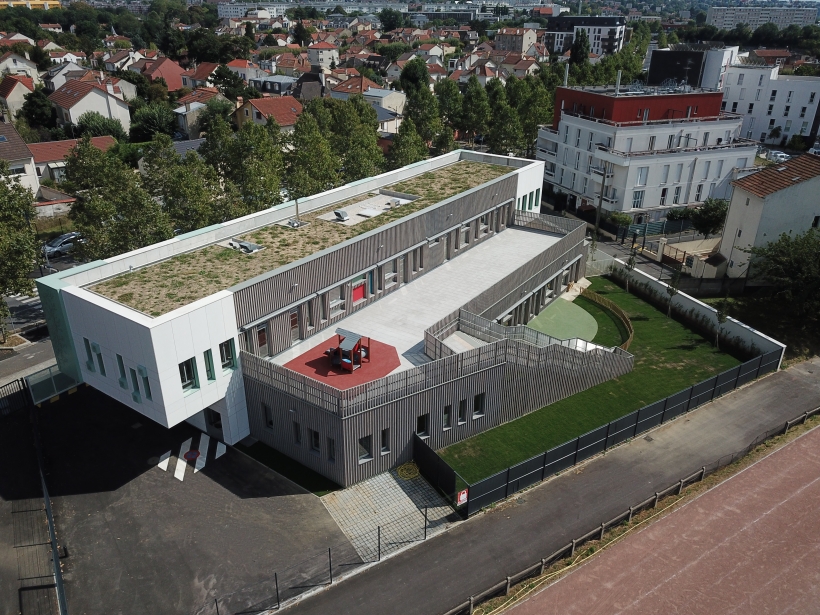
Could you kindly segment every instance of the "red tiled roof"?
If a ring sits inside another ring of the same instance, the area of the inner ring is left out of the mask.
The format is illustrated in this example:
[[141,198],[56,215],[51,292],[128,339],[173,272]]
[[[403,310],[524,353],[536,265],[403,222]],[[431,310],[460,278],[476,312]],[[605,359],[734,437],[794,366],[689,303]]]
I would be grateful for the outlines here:
[[820,176],[820,157],[812,154],[804,154],[780,164],[773,165],[734,181],[732,184],[754,194],[759,197],[763,198],[774,193],[810,179]]
[[92,82],[73,80],[69,80],[57,90],[49,95],[48,97],[53,103],[62,108],[69,109],[86,96],[95,88],[109,95],[105,87],[96,82]]
[[184,70],[175,62],[168,57],[163,57],[151,62],[151,64],[142,72],[151,80],[159,78],[164,79],[170,93],[183,88],[182,83],[181,76]]
[[315,43],[309,46],[309,49],[337,49],[337,47],[325,41]]
[[789,57],[793,54],[789,50],[777,49],[758,49],[754,50],[754,54],[759,57]]
[[280,127],[291,126],[295,124],[303,108],[300,102],[291,96],[276,97],[249,100],[249,104],[262,114],[266,118],[273,117]]
[[195,68],[184,72],[183,75],[190,77],[194,80],[206,82],[219,65],[215,63],[203,62]]
[[30,91],[34,91],[34,86],[32,78],[19,75],[7,75],[0,83],[0,98],[7,99],[17,85],[21,84]]
[[44,24],[38,24],[40,28],[44,29],[49,28],[61,28],[61,24],[53,24],[48,23]]
[[193,91],[177,100],[177,104],[184,105],[187,103],[192,103],[196,102],[205,103],[219,94],[218,90],[216,88],[204,87],[193,90]]
[[[68,140],[36,143],[29,144],[29,149],[33,156],[35,163],[43,163],[63,160],[66,157],[79,141],[77,138]],[[91,137],[91,144],[102,151],[106,151],[117,143],[114,137],[108,136]]]
[[226,64],[228,67],[245,68],[249,68],[256,66],[248,60],[242,59],[235,59]]
[[331,90],[338,93],[346,93],[350,94],[361,93],[371,88],[376,89],[381,89],[376,83],[364,77],[358,76],[360,77],[352,77],[347,80],[340,83]]

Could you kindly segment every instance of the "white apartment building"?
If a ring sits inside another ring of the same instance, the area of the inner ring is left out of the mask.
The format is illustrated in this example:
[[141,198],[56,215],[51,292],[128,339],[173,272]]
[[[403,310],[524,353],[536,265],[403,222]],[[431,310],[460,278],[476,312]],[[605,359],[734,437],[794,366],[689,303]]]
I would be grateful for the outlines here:
[[747,24],[753,30],[767,23],[775,23],[781,30],[791,25],[805,26],[815,24],[817,17],[817,8],[770,7],[708,7],[706,24],[722,29],[730,30],[740,23]]
[[611,88],[558,88],[556,92],[555,123],[539,130],[536,157],[545,162],[545,182],[558,192],[570,195],[570,202],[580,208],[597,207],[601,197],[602,210],[630,213],[637,223],[659,220],[671,209],[697,204],[710,197],[727,198],[734,169],[754,165],[756,143],[740,138],[742,118],[720,112],[720,92],[671,92],[667,90],[618,93]]
[[[818,131],[818,104],[820,100],[820,77],[807,77],[779,74],[779,66],[770,66],[763,64],[737,63],[727,69],[724,77],[722,109],[728,112],[740,114],[743,119],[742,136],[773,145],[784,145],[793,135],[799,135],[812,143]],[[779,137],[769,138],[772,131],[778,127],[782,130]]]

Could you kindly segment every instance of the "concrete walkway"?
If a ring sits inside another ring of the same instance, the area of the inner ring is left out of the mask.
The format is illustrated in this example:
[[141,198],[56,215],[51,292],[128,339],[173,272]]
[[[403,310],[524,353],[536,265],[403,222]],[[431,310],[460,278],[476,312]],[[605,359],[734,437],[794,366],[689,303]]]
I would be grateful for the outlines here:
[[660,428],[514,498],[508,504],[458,525],[449,531],[294,606],[291,612],[298,614],[380,614],[391,610],[391,605],[399,605],[403,615],[436,615],[528,566],[662,488],[722,456],[742,449],[760,434],[820,404],[820,359],[814,359],[755,382]]

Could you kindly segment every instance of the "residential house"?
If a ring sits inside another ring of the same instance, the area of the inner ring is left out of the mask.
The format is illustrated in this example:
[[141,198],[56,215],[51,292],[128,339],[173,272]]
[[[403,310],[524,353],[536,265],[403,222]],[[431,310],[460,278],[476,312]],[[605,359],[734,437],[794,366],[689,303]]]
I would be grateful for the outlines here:
[[1,38],[11,44],[24,43],[34,47],[35,44],[35,40],[21,33],[17,32],[12,32],[6,33]]
[[[46,178],[59,182],[64,177],[65,159],[79,141],[78,139],[68,139],[70,140],[53,141],[29,144],[28,147],[32,154],[37,176],[40,179]],[[102,151],[106,151],[117,143],[116,138],[109,136],[91,137],[91,144]]]
[[155,59],[144,59],[130,66],[128,70],[142,74],[148,79],[150,84],[156,79],[162,78],[166,83],[169,92],[174,92],[183,88],[182,79],[182,75],[185,71],[178,63],[166,57],[162,57]]
[[363,94],[367,91],[380,89],[378,84],[366,78],[367,77],[354,77],[340,83],[331,89],[331,97],[342,100],[347,100],[352,94]]
[[510,51],[522,53],[537,41],[536,31],[532,29],[518,28],[501,28],[496,34],[494,41],[496,51]]
[[431,63],[427,65],[428,72],[430,76],[431,86],[440,81],[447,78],[448,74],[447,70],[440,64],[436,63]]
[[131,40],[127,37],[119,35],[111,35],[104,38],[103,41],[105,47],[111,49],[117,48],[124,49],[131,49]]
[[338,66],[340,61],[338,48],[330,43],[324,42],[320,42],[308,46],[308,58],[311,66],[317,66],[323,69],[329,70]]
[[268,72],[262,69],[256,64],[247,60],[241,59],[235,59],[225,65],[232,72],[240,76],[247,84],[253,79],[260,79],[268,76]]
[[6,75],[0,83],[0,110],[5,121],[11,121],[22,107],[25,101],[25,96],[34,91],[34,86],[33,81],[30,77],[17,75]]
[[545,45],[541,43],[534,43],[529,49],[525,50],[524,55],[530,58],[532,58],[539,62],[548,62],[550,54]]
[[10,174],[19,180],[22,185],[30,189],[35,194],[40,190],[32,154],[27,145],[11,123],[0,123],[0,159],[4,160],[9,164]]
[[515,64],[512,71],[516,77],[521,78],[537,73],[539,66],[536,60],[532,59],[523,59],[516,64]]
[[77,124],[80,116],[87,111],[93,111],[99,113],[106,118],[119,120],[126,132],[130,129],[130,117],[128,104],[109,91],[106,86],[95,82],[87,82],[75,80],[69,80],[61,87],[48,96],[56,110],[57,120],[58,125]]
[[731,199],[718,251],[723,260],[715,276],[746,277],[749,271],[749,250],[753,247],[762,247],[784,234],[794,237],[811,229],[820,229],[820,201],[817,197],[820,192],[820,156],[804,154],[782,163],[764,168],[734,180]]
[[76,64],[84,63],[86,61],[87,57],[85,53],[80,51],[71,51],[60,50],[56,51],[49,51],[49,56],[53,64],[75,63]]
[[194,68],[184,71],[181,75],[183,87],[194,89],[201,87],[213,86],[212,78],[219,65],[215,63],[203,62]]
[[176,124],[178,132],[190,139],[198,139],[201,135],[197,122],[198,117],[205,108],[208,101],[212,99],[227,101],[227,99],[214,88],[199,88],[180,98],[177,102],[177,106],[174,110],[176,118]]
[[104,59],[105,70],[109,72],[115,72],[118,70],[127,70],[130,65],[144,58],[143,54],[138,51],[128,50],[122,50],[112,54]]
[[284,75],[265,75],[267,76],[250,79],[249,85],[264,95],[278,96],[291,95],[298,80],[296,77]]
[[299,77],[303,74],[310,71],[311,65],[310,61],[300,55],[296,56],[288,53],[280,56],[276,64],[277,70],[288,76]]
[[325,79],[325,74],[319,73],[305,72],[299,76],[296,84],[293,89],[293,96],[298,99],[304,101],[309,101],[318,97],[323,97],[327,95],[328,90]]
[[388,109],[379,106],[373,105],[377,115],[377,119],[379,126],[378,131],[385,135],[392,135],[397,134],[402,120],[402,116]]
[[425,59],[433,57],[443,60],[445,54],[442,46],[437,44],[427,43],[419,46],[416,50],[416,55]]
[[365,100],[375,107],[384,108],[398,115],[402,115],[406,102],[406,94],[400,91],[383,88],[375,87],[368,87],[362,93]]
[[787,49],[758,49],[750,51],[749,56],[751,58],[756,58],[761,60],[770,66],[781,66],[789,64],[792,57],[795,55]]
[[281,128],[282,132],[292,132],[295,124],[303,109],[302,104],[292,96],[282,96],[249,100],[236,110],[235,115],[237,127],[241,128],[246,121],[252,121],[261,125],[267,124],[269,118],[273,118]]
[[36,64],[30,60],[13,52],[6,52],[0,56],[0,74],[6,74],[26,76],[31,78],[36,86],[42,83]]
[[61,51],[64,49],[53,41],[45,39],[37,40],[37,46],[46,51]]
[[43,74],[43,84],[46,91],[52,92],[59,88],[68,80],[83,75],[88,69],[82,67],[75,63],[67,63],[51,67]]
[[63,33],[63,30],[61,24],[44,23],[46,24],[38,24],[41,29],[52,32],[57,33]]

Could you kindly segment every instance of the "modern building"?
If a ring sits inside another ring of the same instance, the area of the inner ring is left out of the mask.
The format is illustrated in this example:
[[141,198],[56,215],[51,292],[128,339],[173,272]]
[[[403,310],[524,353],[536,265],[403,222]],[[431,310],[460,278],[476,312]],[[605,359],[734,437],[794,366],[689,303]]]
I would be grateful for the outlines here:
[[680,85],[684,84],[694,87],[718,90],[722,88],[725,72],[737,59],[740,47],[734,46],[727,47],[717,41],[699,44],[673,44],[668,49],[652,49],[647,81],[648,85],[656,86],[670,84]]
[[496,51],[510,51],[518,53],[523,53],[537,42],[537,35],[535,29],[517,28],[502,28],[497,31],[494,41]]
[[[143,415],[169,427],[186,420],[231,445],[250,435],[340,484],[350,485],[411,459],[414,433],[438,449],[631,370],[633,357],[619,348],[605,348],[579,340],[561,341],[520,326],[585,273],[584,225],[576,221],[537,214],[544,163],[461,150],[299,200],[299,210],[310,222],[293,229],[288,223],[297,214],[292,201],[132,252],[36,279],[61,373],[105,393]],[[182,271],[201,265],[218,277],[205,284]],[[331,236],[341,241],[315,245],[304,238]],[[333,368],[334,355],[349,369]],[[349,216],[335,216],[341,206]]]
[[585,17],[568,16],[548,19],[541,41],[550,53],[561,55],[570,49],[578,31],[584,30],[590,42],[590,52],[598,56],[605,54],[609,55],[618,52],[623,48],[626,31],[626,21],[624,17]]
[[820,200],[816,197],[820,192],[820,156],[805,154],[776,165],[767,167],[733,181],[734,188],[719,249],[722,265],[719,274],[734,278],[748,276],[750,256],[748,250],[752,247],[761,247],[785,234],[793,236],[804,233],[810,229],[820,227]]
[[748,60],[742,57],[726,70],[723,88],[723,111],[740,114],[743,120],[741,134],[748,139],[753,139],[768,144],[783,146],[795,135],[803,137],[809,144],[813,143],[820,125],[820,77],[809,77],[780,74],[780,67],[768,65],[759,60]]
[[709,197],[727,197],[734,169],[754,165],[757,143],[740,137],[742,117],[721,111],[722,93],[689,88],[594,87],[560,87],[556,89],[554,125],[540,128],[535,156],[545,162],[545,183],[555,191],[569,195],[571,204],[583,210],[601,205],[603,210],[624,212],[631,215],[637,223],[659,220],[671,209],[697,204]]
[[743,7],[739,6],[725,7],[710,6],[707,11],[706,24],[714,26],[720,29],[731,30],[739,24],[746,24],[753,30],[767,23],[772,23],[782,29],[792,25],[802,26],[814,25],[817,19],[817,8],[779,7]]

